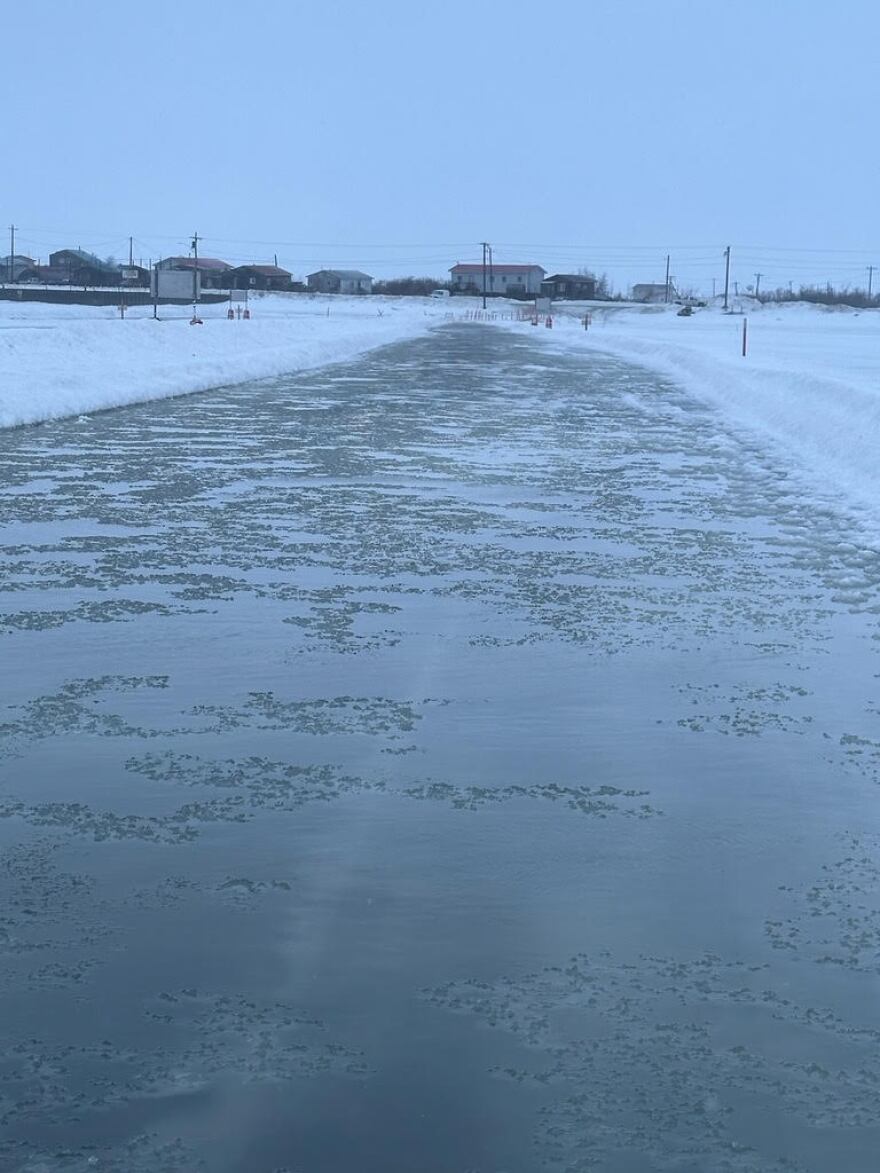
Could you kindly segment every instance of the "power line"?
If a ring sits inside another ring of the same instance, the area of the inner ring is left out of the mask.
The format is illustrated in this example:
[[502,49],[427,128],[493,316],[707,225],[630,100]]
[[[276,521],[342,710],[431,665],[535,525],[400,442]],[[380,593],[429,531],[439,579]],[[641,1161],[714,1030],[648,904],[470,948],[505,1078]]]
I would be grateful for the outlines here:
[[[199,235],[199,253],[219,255],[232,264],[253,263],[281,254],[282,263],[292,270],[327,267],[334,263],[377,270],[384,276],[396,272],[432,274],[448,269],[457,260],[476,261],[485,247],[487,294],[493,286],[492,267],[496,256],[503,263],[534,259],[548,267],[585,266],[597,274],[607,270],[618,285],[662,277],[665,264],[667,297],[672,297],[671,252],[676,254],[676,283],[683,288],[686,281],[705,289],[718,274],[718,246],[694,243],[673,246],[644,244],[507,242],[488,247],[488,242],[359,242],[339,241],[327,242],[234,238]],[[739,273],[754,272],[756,292],[791,285],[834,285],[873,290],[875,265],[866,262],[873,249],[754,244],[728,247],[725,251],[728,269],[734,247]],[[185,253],[191,247],[189,235],[147,234],[146,238],[69,229],[30,228],[16,225],[10,240],[10,257],[18,250],[39,255],[54,244],[81,240],[95,253],[133,257],[134,242],[143,256],[166,256],[171,252]],[[726,275],[728,298],[731,274]]]
[[[389,242],[377,241],[297,241],[214,236],[209,233],[203,238],[218,244],[235,244],[274,248],[356,249],[445,250],[473,249],[480,246],[480,242],[470,241]],[[684,253],[698,251],[714,254],[717,244],[619,244],[577,241],[549,243],[540,241],[522,242],[503,241],[494,245],[495,250],[507,248],[597,252],[608,256],[624,253],[639,255],[656,253],[662,256],[669,250]],[[860,257],[875,251],[874,245],[857,248],[737,244],[737,255],[789,253],[833,255]],[[104,230],[65,227],[61,228],[18,226],[16,230],[34,236],[74,236],[91,239],[102,238],[94,247],[104,244],[118,245],[128,240],[128,232],[108,233]],[[186,233],[168,234],[150,233],[150,239],[182,242],[188,238]]]

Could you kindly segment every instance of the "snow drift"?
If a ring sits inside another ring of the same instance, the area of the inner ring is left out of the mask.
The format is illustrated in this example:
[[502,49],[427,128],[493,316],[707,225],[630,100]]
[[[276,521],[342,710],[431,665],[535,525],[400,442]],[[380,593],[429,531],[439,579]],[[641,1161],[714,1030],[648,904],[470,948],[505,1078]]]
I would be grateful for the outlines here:
[[[569,306],[556,316],[553,331],[531,329],[544,343],[577,352],[605,351],[666,375],[697,398],[714,406],[733,423],[749,429],[788,454],[813,483],[876,514],[880,508],[880,313],[800,305],[774,306],[744,303],[748,313],[748,355],[741,356],[743,314],[724,314],[718,307],[699,310],[690,318],[677,316],[675,307],[605,309],[592,306],[592,325],[586,332],[580,322],[585,308]],[[530,326],[514,325],[515,330],[530,330]]]
[[445,310],[427,299],[270,296],[251,299],[252,320],[227,320],[226,304],[200,307],[204,325],[191,327],[188,307],[161,307],[159,321],[152,320],[151,306],[129,309],[123,321],[114,307],[57,306],[38,303],[0,302],[0,426],[12,426],[180,394],[347,360],[369,349],[418,335],[445,318]]

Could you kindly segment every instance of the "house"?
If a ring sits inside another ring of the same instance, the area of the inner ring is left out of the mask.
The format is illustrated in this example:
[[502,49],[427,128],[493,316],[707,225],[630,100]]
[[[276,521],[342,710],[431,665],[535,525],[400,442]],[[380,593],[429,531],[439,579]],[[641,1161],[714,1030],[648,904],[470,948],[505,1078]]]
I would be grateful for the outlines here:
[[28,268],[21,270],[17,278],[18,283],[26,284],[65,285],[70,284],[70,271],[68,267],[62,266],[52,266],[35,264]]
[[631,293],[631,300],[645,302],[663,302],[667,300],[673,300],[677,294],[671,281],[668,287],[668,296],[666,283],[644,283],[633,285]]
[[36,265],[35,260],[25,255],[15,254],[0,258],[0,281],[8,281],[17,282],[23,272],[34,269]]
[[41,276],[41,280],[56,283],[89,286],[101,285],[114,286],[119,285],[119,272],[116,266],[105,262],[95,255],[80,249],[65,249],[49,254],[49,266],[39,268],[49,270],[49,276]]
[[160,270],[185,271],[191,271],[197,267],[199,274],[199,284],[201,289],[229,289],[229,275],[232,269],[230,264],[220,259],[208,257],[199,257],[197,261],[193,256],[176,256],[165,258],[157,263],[156,268]]
[[[485,290],[488,294],[505,296],[538,295],[545,272],[542,266],[531,264],[494,264],[485,267]],[[480,263],[458,263],[449,270],[454,293],[479,293],[483,292],[484,266]]]
[[372,277],[359,271],[353,270],[330,270],[326,269],[307,275],[307,283],[310,291],[325,293],[356,294],[368,294],[372,292]]
[[292,274],[288,271],[275,265],[267,265],[253,264],[238,266],[228,271],[226,275],[230,288],[234,289],[269,290],[281,291],[290,290],[292,283]]
[[580,274],[555,274],[542,281],[540,287],[540,292],[542,296],[558,299],[585,300],[593,300],[596,295],[596,277]]

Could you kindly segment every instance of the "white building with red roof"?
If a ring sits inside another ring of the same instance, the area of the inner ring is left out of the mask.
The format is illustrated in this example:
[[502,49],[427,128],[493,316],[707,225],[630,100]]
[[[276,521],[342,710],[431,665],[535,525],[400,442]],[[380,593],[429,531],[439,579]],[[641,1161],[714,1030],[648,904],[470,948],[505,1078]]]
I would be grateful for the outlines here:
[[[542,266],[533,264],[492,264],[485,267],[485,291],[490,294],[499,295],[537,295],[546,272]],[[453,289],[457,292],[483,292],[484,266],[480,263],[458,263],[449,269]]]

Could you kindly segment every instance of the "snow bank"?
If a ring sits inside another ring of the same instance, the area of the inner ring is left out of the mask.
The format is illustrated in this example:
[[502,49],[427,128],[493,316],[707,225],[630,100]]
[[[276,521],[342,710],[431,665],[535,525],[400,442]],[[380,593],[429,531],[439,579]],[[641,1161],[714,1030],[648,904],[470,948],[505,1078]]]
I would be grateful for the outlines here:
[[191,310],[186,307],[161,307],[159,321],[152,320],[152,307],[131,308],[122,321],[116,308],[0,302],[0,426],[7,427],[212,388],[217,386],[301,370],[351,358],[371,348],[418,335],[446,318],[446,307],[428,299],[362,298],[268,295],[251,299],[252,320],[227,321],[227,304],[201,307],[202,326],[189,326]]
[[602,350],[665,374],[698,398],[715,406],[734,422],[775,442],[826,488],[878,513],[880,504],[880,311],[842,311],[802,305],[758,307],[756,303],[748,311],[748,357],[741,355],[743,315],[726,315],[716,308],[697,310],[691,318],[677,317],[676,307],[605,309],[593,307],[593,323],[587,332],[578,319],[585,311],[572,305],[556,316],[553,332],[517,324],[514,329],[530,330],[549,345],[572,350]]

